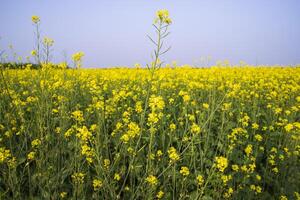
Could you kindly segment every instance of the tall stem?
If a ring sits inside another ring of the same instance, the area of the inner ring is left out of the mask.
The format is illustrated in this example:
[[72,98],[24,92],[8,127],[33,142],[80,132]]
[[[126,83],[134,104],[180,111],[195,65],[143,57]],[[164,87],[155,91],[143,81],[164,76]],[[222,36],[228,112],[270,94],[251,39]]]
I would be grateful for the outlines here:
[[155,54],[155,59],[151,69],[151,73],[152,77],[153,77],[155,70],[158,69],[158,65],[157,67],[158,64],[160,52],[161,44],[161,38],[162,22],[160,22],[158,30],[157,29],[158,35],[158,40],[156,49]]
[[36,24],[36,33],[37,37],[36,40],[37,38],[36,44],[37,42],[37,60],[38,64],[41,64],[40,59],[40,37],[39,24]]

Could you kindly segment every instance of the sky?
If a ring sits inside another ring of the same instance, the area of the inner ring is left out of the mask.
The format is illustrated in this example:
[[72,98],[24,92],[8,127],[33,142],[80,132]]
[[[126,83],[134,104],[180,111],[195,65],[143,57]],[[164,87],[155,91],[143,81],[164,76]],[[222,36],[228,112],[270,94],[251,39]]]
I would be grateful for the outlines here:
[[[66,57],[70,58],[73,53],[80,51],[85,53],[83,60],[83,67],[100,67],[133,66],[136,62],[144,66],[150,62],[153,46],[147,37],[147,34],[155,37],[152,25],[157,9],[168,9],[173,22],[170,28],[171,33],[164,43],[172,47],[170,51],[161,58],[168,64],[175,60],[178,64],[203,65],[212,65],[221,60],[229,60],[233,65],[243,61],[250,64],[281,65],[300,64],[300,0],[251,0],[246,1],[238,0],[83,0],[0,0],[0,48],[10,52],[8,45],[12,45],[19,56],[27,56],[34,47],[34,28],[31,21],[31,15],[38,15],[41,19],[41,30],[42,36],[47,36],[55,40],[52,53],[54,62],[64,61]],[[204,61],[206,57],[211,57],[210,61]]]

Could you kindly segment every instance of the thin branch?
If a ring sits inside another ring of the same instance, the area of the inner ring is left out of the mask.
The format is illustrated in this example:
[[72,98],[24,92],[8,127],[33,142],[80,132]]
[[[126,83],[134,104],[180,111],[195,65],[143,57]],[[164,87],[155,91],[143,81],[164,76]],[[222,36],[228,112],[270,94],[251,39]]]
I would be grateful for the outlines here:
[[155,57],[157,57],[159,55],[157,51],[158,50],[154,50]]
[[168,25],[162,26],[162,29],[170,27],[169,26],[169,24],[166,24]]
[[157,44],[148,34],[147,36],[150,40],[153,44],[154,43],[157,47]]
[[162,49],[164,42],[163,40],[159,48]]
[[168,33],[167,33],[161,37],[163,38],[167,37],[170,33],[169,31]]
[[169,51],[171,48],[171,46],[167,48],[164,52],[160,53],[160,55],[162,55]]
[[154,24],[152,24],[155,28],[158,32],[159,30],[159,28]]
[[167,27],[163,29],[162,28],[163,32],[162,35],[163,35],[168,31],[168,27]]

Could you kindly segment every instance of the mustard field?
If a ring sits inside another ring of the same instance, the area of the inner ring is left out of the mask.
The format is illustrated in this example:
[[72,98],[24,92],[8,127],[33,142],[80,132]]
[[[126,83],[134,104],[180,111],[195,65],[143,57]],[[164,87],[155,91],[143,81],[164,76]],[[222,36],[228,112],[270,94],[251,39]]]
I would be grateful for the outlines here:
[[214,67],[207,69],[198,69],[187,67],[163,68],[151,74],[148,70],[123,68],[117,69],[94,69],[64,70],[52,69],[30,70],[2,70],[0,98],[0,199],[202,199],[206,200],[221,199],[300,199],[300,67]]

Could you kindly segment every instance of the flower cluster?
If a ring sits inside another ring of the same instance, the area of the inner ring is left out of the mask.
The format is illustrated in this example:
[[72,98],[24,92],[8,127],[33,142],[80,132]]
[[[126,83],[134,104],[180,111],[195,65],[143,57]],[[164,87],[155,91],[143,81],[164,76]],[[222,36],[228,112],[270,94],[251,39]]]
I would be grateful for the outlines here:
[[224,157],[220,156],[221,157],[216,157],[215,160],[216,162],[216,166],[220,172],[224,172],[224,171],[228,166],[228,159]]
[[31,18],[32,22],[35,24],[39,23],[40,21],[40,17],[35,15],[34,14]]
[[161,9],[163,10],[158,10],[156,13],[157,18],[156,18],[155,22],[158,23],[158,22],[161,23],[171,24],[172,22],[172,21],[169,17],[169,11],[165,9]]

